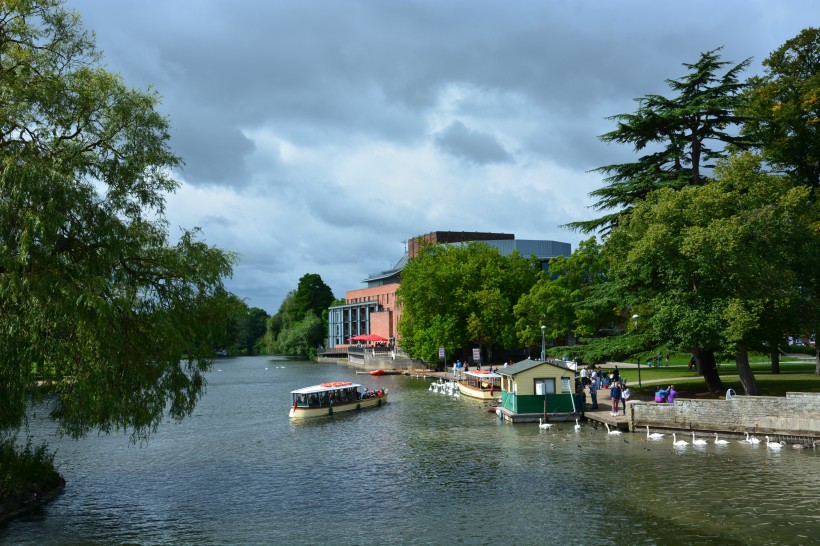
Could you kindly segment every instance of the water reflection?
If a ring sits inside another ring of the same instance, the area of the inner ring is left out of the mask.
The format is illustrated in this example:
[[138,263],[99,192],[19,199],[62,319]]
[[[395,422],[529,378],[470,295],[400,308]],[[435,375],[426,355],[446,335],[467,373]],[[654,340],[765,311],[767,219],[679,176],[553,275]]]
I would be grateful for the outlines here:
[[[765,445],[743,445],[732,439],[728,445],[673,447],[671,436],[659,441],[647,440],[645,434],[610,435],[586,422],[579,431],[570,422],[542,432],[537,425],[512,425],[499,421],[482,402],[431,393],[425,380],[396,376],[364,377],[345,367],[302,362],[280,362],[262,358],[224,360],[209,376],[209,388],[191,420],[163,425],[146,447],[131,446],[126,436],[93,437],[78,442],[56,439],[49,424],[35,420],[31,430],[59,445],[58,462],[69,483],[65,493],[40,514],[17,520],[0,531],[0,542],[18,544],[128,543],[153,544],[320,544],[525,544],[548,543],[605,544],[810,543],[820,532],[817,489],[820,485],[820,459],[816,450],[767,450]],[[347,380],[391,390],[385,407],[313,420],[291,421],[287,416],[290,390],[327,381]]]

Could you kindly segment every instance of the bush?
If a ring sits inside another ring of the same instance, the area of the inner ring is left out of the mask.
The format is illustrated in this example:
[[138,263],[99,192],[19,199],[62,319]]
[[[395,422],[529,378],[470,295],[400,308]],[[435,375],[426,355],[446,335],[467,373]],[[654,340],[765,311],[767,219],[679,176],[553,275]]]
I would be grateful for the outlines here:
[[788,353],[792,353],[805,354],[813,356],[816,354],[816,349],[812,347],[809,347],[801,345],[800,346],[794,345],[790,345],[787,351]]
[[47,451],[45,445],[33,448],[31,444],[31,438],[27,439],[26,445],[22,449],[17,444],[16,435],[0,440],[0,499],[23,492],[29,484],[42,480],[55,473],[53,464],[54,454]]

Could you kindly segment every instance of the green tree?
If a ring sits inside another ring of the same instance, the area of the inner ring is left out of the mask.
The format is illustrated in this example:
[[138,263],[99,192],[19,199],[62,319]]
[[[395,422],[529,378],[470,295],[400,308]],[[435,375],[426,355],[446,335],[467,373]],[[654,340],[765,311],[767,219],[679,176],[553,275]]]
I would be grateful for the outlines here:
[[91,431],[130,430],[134,439],[146,439],[168,413],[178,419],[188,415],[203,392],[206,372],[231,314],[231,298],[221,280],[231,274],[234,256],[200,241],[197,230],[184,232],[178,242],[171,244],[164,215],[165,195],[178,187],[171,174],[182,162],[169,150],[168,121],[156,112],[157,94],[127,88],[118,76],[103,70],[91,36],[81,28],[77,14],[64,10],[58,0],[0,2],[0,297],[0,356],[0,430],[19,428],[25,416],[27,397],[38,381],[51,382],[51,415],[66,433],[79,437]]
[[[304,356],[314,356],[317,347],[324,342],[328,329],[327,309],[336,302],[331,290],[323,281],[318,274],[305,274],[300,279],[297,289],[289,292],[282,302],[277,313],[268,319],[263,341],[269,354],[282,354]],[[320,322],[320,328],[315,325],[316,319]]]
[[236,318],[237,322],[237,332],[234,344],[234,349],[244,354],[250,355],[255,354],[258,340],[265,335],[268,316],[266,311],[260,308],[252,307],[254,308],[248,308]]
[[314,315],[312,311],[310,311],[299,321],[294,323],[279,334],[276,345],[278,354],[314,357],[316,352],[317,340],[323,339],[326,331],[322,319]]
[[748,119],[742,130],[759,146],[766,161],[776,169],[786,173],[795,183],[806,185],[816,190],[820,184],[820,28],[807,28],[773,52],[763,63],[765,70],[764,75],[750,79],[748,92],[749,104],[745,112]]
[[605,246],[611,260],[611,270],[622,291],[625,305],[642,306],[640,344],[645,350],[672,346],[682,350],[693,350],[699,359],[699,369],[712,391],[720,390],[722,385],[715,369],[715,353],[728,349],[735,353],[738,371],[747,394],[757,394],[757,389],[747,356],[749,348],[759,348],[772,331],[783,333],[791,313],[790,308],[801,305],[806,279],[816,274],[805,260],[805,250],[817,247],[817,236],[813,233],[812,218],[805,205],[809,190],[792,184],[784,178],[761,173],[758,158],[745,154],[719,164],[713,182],[703,186],[690,186],[677,191],[667,189],[654,192],[643,202],[636,205],[627,221],[613,231]]
[[[542,273],[538,280],[528,293],[523,295],[515,306],[516,326],[520,341],[530,347],[541,340],[541,325],[546,326],[545,333],[546,340],[568,341],[570,335],[582,343],[584,339],[608,334],[621,325],[621,321],[613,309],[613,299],[605,295],[605,289],[609,279],[607,262],[601,248],[594,237],[581,243],[569,257],[559,256],[550,261],[548,273]],[[569,348],[563,343],[560,351],[580,357],[582,361],[590,361],[583,349],[583,345]]]
[[[817,189],[820,184],[820,28],[807,28],[778,48],[763,62],[765,75],[750,79],[748,94],[749,104],[745,113],[748,119],[742,130],[758,145],[764,158],[772,168],[787,175],[795,183],[812,188],[812,194],[806,206],[817,206]],[[817,301],[806,294],[799,316],[801,324],[792,330],[805,334],[816,333],[820,327]],[[773,367],[776,371],[779,358],[778,346],[783,337],[770,340]],[[820,350],[816,355],[816,374],[820,375]],[[817,284],[817,280],[808,279],[807,283]]]
[[536,263],[515,253],[504,257],[494,248],[482,243],[471,242],[463,245],[424,245],[419,255],[409,262],[402,272],[402,280],[397,296],[402,304],[402,319],[399,325],[402,347],[412,356],[430,361],[436,361],[438,346],[444,346],[448,355],[468,349],[471,343],[487,350],[487,359],[492,360],[492,346],[511,347],[516,344],[513,309],[520,296],[528,291],[535,281],[538,269]]
[[[606,143],[631,144],[636,152],[648,152],[635,162],[603,166],[595,170],[606,175],[606,185],[590,194],[598,200],[594,206],[595,211],[608,211],[604,216],[591,220],[570,223],[569,227],[587,232],[599,231],[606,234],[627,215],[634,204],[646,198],[649,193],[660,188],[679,189],[688,185],[699,185],[708,181],[708,169],[713,165],[709,163],[726,155],[725,144],[738,148],[748,147],[748,141],[733,129],[744,120],[735,112],[744,102],[743,91],[744,83],[739,80],[739,74],[749,65],[749,59],[733,66],[728,61],[721,61],[717,49],[702,54],[695,64],[683,64],[690,72],[679,79],[665,80],[675,94],[671,99],[661,95],[647,95],[637,99],[639,107],[634,113],[617,115],[610,118],[618,123],[616,129],[599,137]],[[718,73],[730,66],[723,74]]]
[[329,286],[325,284],[320,275],[308,273],[302,276],[299,281],[293,300],[293,318],[298,321],[302,320],[310,310],[316,317],[321,317],[323,311],[326,311],[332,304],[335,298]]

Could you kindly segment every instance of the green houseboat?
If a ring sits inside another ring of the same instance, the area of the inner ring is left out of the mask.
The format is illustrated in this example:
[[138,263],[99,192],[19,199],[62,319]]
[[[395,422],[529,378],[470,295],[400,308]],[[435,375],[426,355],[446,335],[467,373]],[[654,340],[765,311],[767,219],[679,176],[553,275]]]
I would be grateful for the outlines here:
[[546,421],[563,421],[574,420],[580,411],[575,405],[574,393],[575,381],[575,372],[562,361],[558,360],[541,361],[528,359],[497,370],[497,374],[501,375],[501,403],[497,410],[499,417],[512,422],[535,422],[546,416]]

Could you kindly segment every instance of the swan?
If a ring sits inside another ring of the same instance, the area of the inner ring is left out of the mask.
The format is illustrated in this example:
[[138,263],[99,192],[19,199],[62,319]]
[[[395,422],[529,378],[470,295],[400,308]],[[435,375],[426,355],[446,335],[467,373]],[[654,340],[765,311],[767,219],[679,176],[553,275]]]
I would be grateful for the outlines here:
[[691,444],[696,445],[702,446],[707,444],[707,441],[702,439],[697,439],[696,440],[694,431],[693,430],[692,435],[693,439]]
[[719,445],[727,445],[729,442],[725,440],[719,439],[718,438],[718,433],[715,433],[715,437],[714,444]]
[[581,427],[580,423],[579,425],[579,421],[576,417],[575,422],[575,430],[579,430]]
[[770,442],[770,440],[768,436],[766,436],[766,443],[768,448],[774,450],[779,450],[786,443],[782,442]]
[[747,437],[747,441],[751,444],[758,444],[762,441],[760,439],[752,436],[750,437],[748,433],[746,433]]
[[689,443],[683,440],[677,441],[676,439],[676,435],[677,434],[673,433],[673,445],[676,446],[685,446]]
[[650,434],[649,430],[649,426],[646,426],[647,434],[647,439],[655,440],[659,440],[663,438],[666,434],[658,433],[652,433]]
[[620,430],[616,429],[610,429],[608,423],[605,423],[606,429],[607,427],[608,434],[613,435],[619,435],[623,433]]
[[549,429],[552,425],[552,424],[544,422],[542,422],[542,418],[539,418],[539,428],[544,429]]

